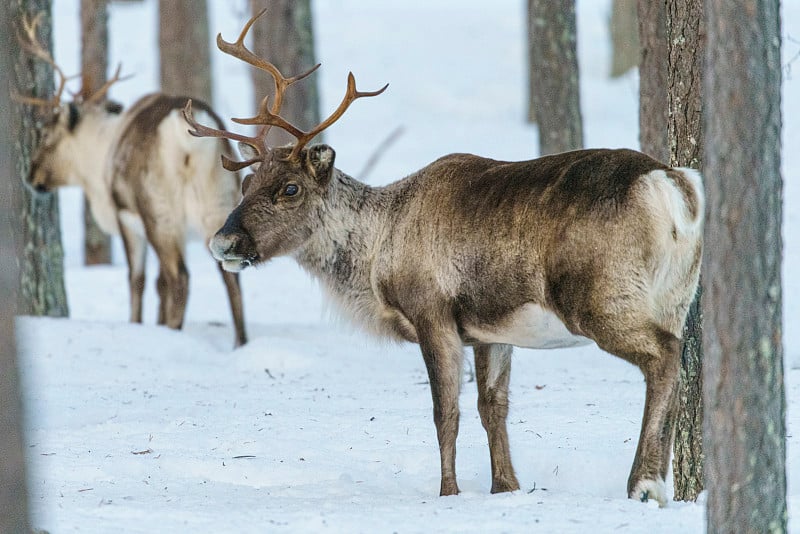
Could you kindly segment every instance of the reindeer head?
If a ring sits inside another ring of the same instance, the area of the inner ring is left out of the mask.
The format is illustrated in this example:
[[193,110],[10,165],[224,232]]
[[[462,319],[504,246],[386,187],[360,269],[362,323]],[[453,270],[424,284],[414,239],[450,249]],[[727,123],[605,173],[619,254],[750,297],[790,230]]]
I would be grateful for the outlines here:
[[[338,108],[324,121],[306,133],[278,115],[286,89],[292,84],[308,76],[318,68],[319,64],[303,74],[286,79],[273,64],[257,56],[244,46],[244,40],[251,26],[266,11],[263,10],[248,21],[236,42],[230,43],[217,36],[217,45],[222,51],[271,74],[275,84],[275,97],[271,105],[268,96],[262,100],[257,115],[251,118],[233,118],[235,123],[261,126],[256,135],[249,137],[200,125],[193,118],[190,100],[184,110],[184,116],[192,127],[191,134],[197,136],[222,137],[238,141],[240,150],[247,159],[241,162],[235,162],[223,156],[223,166],[232,172],[249,166],[254,171],[245,177],[242,185],[243,199],[211,241],[209,246],[215,258],[220,261],[226,270],[237,272],[248,266],[265,261],[276,256],[288,254],[302,246],[313,232],[318,213],[324,208],[334,170],[335,151],[330,147],[321,143],[305,148],[311,140],[341,117],[352,102],[361,97],[376,96],[382,93],[388,85],[375,92],[358,92],[353,74],[349,74],[346,94]],[[281,147],[266,147],[266,135],[273,125],[286,131],[297,139],[296,143]]]
[[27,181],[32,188],[39,192],[46,192],[56,187],[68,184],[78,171],[82,158],[86,156],[81,148],[82,131],[87,129],[86,124],[95,125],[105,117],[118,114],[123,110],[120,104],[105,101],[104,97],[111,86],[120,79],[121,66],[117,68],[115,75],[96,91],[89,93],[85,87],[73,95],[72,102],[62,102],[61,98],[69,80],[81,75],[68,77],[55,62],[49,52],[37,40],[38,29],[43,13],[39,13],[32,21],[23,17],[21,30],[17,36],[21,46],[30,55],[51,65],[58,79],[58,86],[50,100],[14,94],[14,98],[21,103],[34,106],[41,124],[43,124],[40,141],[32,158],[32,164]]

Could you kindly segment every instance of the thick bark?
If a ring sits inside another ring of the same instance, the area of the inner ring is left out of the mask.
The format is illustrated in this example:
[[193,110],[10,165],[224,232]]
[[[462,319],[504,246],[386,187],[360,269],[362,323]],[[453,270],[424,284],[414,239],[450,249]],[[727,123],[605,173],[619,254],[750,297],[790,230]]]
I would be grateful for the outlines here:
[[206,0],[159,0],[159,33],[161,90],[166,93],[177,96],[190,96],[212,104],[212,86],[210,62],[210,47],[208,13]]
[[638,67],[640,56],[637,10],[637,0],[613,0],[610,28],[612,48],[611,69],[610,73],[611,77],[618,77],[623,75],[633,68]]
[[781,318],[781,222],[782,210],[780,85],[781,81],[779,1],[773,0],[746,3],[723,0],[706,0],[707,49],[703,87],[707,205],[705,269],[705,284],[702,300],[705,317],[703,382],[708,532],[786,532],[787,524],[785,458],[785,404]]
[[[285,77],[291,77],[307,71],[316,64],[315,59],[311,5],[309,0],[249,0],[253,16],[265,8],[265,13],[252,28],[253,51],[261,57],[266,58],[277,67]],[[320,122],[318,80],[317,73],[291,86],[287,91],[280,115],[303,130],[309,129]],[[274,101],[274,79],[267,73],[258,69],[251,69],[256,109],[265,96],[270,95],[270,102]],[[279,128],[272,128],[266,139],[270,146],[289,143],[295,139]]]
[[670,156],[668,140],[668,107],[667,62],[668,54],[666,36],[666,10],[664,1],[638,0],[639,39],[641,44],[641,55],[639,64],[640,94],[639,119],[640,139],[641,151],[662,162],[668,162]]
[[[15,148],[17,141],[16,133],[21,127],[20,107],[11,101],[10,94],[17,88],[12,86],[12,76],[3,76],[0,85],[0,124],[5,125],[0,130],[0,303],[0,363],[0,430],[0,511],[0,532],[17,533],[30,533],[28,517],[21,399],[15,348],[14,323],[16,292],[18,281],[18,261],[16,240],[20,238],[19,217],[19,179],[17,159],[20,155]],[[12,73],[19,58],[19,49],[14,38],[15,24],[18,19],[19,6],[0,2],[0,73]]]
[[[30,170],[31,157],[39,142],[41,126],[33,108],[27,105],[22,112],[18,138],[21,154],[17,161],[17,180],[13,180],[14,196],[20,200],[16,205],[21,206],[21,216],[22,226],[20,260],[20,288],[18,296],[18,312],[22,314],[61,316],[68,316],[68,311],[63,273],[63,258],[57,193],[35,194],[23,186],[21,177],[26,176]],[[53,69],[44,62],[20,52],[13,68],[19,93],[48,98],[53,92]],[[40,26],[40,41],[51,47],[51,27],[50,4],[48,0],[13,0],[11,4],[12,18],[19,21],[19,14],[26,13],[31,18],[41,11],[45,13]]]
[[[108,59],[107,48],[108,37],[107,14],[107,0],[81,0],[80,12],[81,26],[81,65],[82,83],[81,87],[83,95],[90,95],[105,83]],[[84,196],[84,261],[86,265],[105,264],[111,263],[111,238],[99,228],[88,206],[88,200]]]
[[[668,54],[668,135],[670,151],[669,165],[702,169],[702,104],[701,93],[705,39],[703,0],[666,0],[666,30]],[[698,293],[689,313],[683,336],[679,406],[675,419],[675,435],[673,465],[674,500],[694,501],[703,489],[703,453],[702,428],[703,414],[702,391],[702,337],[703,317],[699,302],[702,290],[698,288]]]
[[544,155],[582,148],[583,139],[579,97],[579,75],[576,48],[576,21],[574,0],[529,0],[529,29],[531,34],[529,38],[530,96],[539,130],[540,155]]

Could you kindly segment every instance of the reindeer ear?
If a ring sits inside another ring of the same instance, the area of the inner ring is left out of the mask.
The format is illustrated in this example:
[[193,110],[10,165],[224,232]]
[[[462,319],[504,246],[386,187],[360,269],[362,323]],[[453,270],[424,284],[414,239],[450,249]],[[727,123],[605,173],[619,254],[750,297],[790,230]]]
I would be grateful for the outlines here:
[[[244,160],[255,159],[259,157],[259,154],[255,147],[247,143],[239,141],[237,145],[240,153]],[[256,172],[259,168],[261,163],[253,163],[250,167]]]
[[240,153],[244,159],[254,159],[259,155],[256,149],[251,145],[247,143],[239,141],[238,148]]
[[68,119],[67,123],[68,131],[70,132],[74,131],[75,128],[80,119],[80,110],[78,106],[74,103],[70,102],[68,105]]
[[327,183],[330,179],[333,173],[335,156],[335,151],[329,146],[325,144],[312,145],[307,151],[306,164],[309,170],[319,183]]

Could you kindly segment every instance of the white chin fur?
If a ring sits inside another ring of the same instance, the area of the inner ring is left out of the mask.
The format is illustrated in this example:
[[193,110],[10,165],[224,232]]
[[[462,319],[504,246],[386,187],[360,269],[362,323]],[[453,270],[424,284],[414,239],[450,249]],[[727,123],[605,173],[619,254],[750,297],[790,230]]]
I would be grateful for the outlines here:
[[632,499],[636,499],[645,502],[651,499],[656,500],[661,508],[665,507],[667,504],[666,487],[664,480],[660,479],[654,480],[651,479],[639,481],[634,488],[629,497]]
[[230,272],[234,273],[238,273],[242,271],[247,265],[247,264],[238,259],[233,260],[224,260],[220,262],[224,270]]

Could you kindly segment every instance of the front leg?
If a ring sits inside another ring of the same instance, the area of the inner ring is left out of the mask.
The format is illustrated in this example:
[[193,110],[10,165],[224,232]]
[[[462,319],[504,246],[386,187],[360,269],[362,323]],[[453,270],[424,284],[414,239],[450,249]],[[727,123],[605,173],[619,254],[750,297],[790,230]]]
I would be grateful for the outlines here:
[[440,450],[441,470],[441,479],[440,496],[459,494],[456,478],[455,467],[456,442],[459,426],[459,407],[458,403],[463,357],[463,347],[454,324],[443,322],[439,323],[424,321],[425,324],[416,324],[419,342],[428,373],[433,403],[433,413]]

